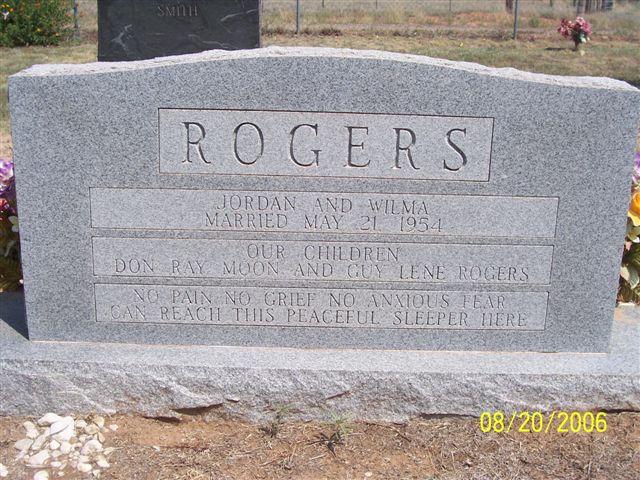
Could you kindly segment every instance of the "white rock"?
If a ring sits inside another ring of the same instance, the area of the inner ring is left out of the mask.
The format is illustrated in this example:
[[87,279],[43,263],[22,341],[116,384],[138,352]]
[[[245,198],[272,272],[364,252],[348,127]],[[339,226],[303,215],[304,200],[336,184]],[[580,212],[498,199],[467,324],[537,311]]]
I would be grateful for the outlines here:
[[52,435],[57,433],[68,428],[70,425],[75,427],[75,421],[72,416],[67,416],[62,418],[50,425],[51,433]]
[[49,448],[52,450],[56,450],[59,449],[61,444],[57,441],[55,440],[51,440],[49,444]]
[[47,439],[47,437],[43,434],[39,436],[32,442],[31,449],[35,451],[36,450],[40,450],[44,445]]
[[62,471],[60,471],[57,473],[58,477],[62,477],[66,474]]
[[69,454],[72,450],[72,446],[69,442],[65,441],[66,442],[62,442],[60,446],[60,451],[64,454]]
[[101,416],[95,416],[93,419],[93,423],[99,427],[99,428],[103,428],[105,424],[105,419]]
[[28,438],[33,439],[37,438],[40,434],[37,428],[33,427],[35,428],[29,429],[27,430],[26,435]]
[[89,464],[85,463],[79,463],[77,466],[77,470],[83,473],[86,473],[91,472],[92,468],[93,467]]
[[76,420],[75,424],[76,428],[80,429],[84,429],[87,425],[87,423],[85,420],[79,419],[80,420]]
[[51,452],[51,453],[52,458],[57,458],[63,455],[65,455],[59,450],[55,450]]
[[108,427],[109,429],[110,430],[114,432],[118,430],[118,425],[114,424],[113,424]]
[[79,464],[80,463],[90,463],[91,461],[91,457],[88,455],[80,455],[77,460]]
[[45,470],[43,470],[36,472],[34,475],[33,480],[48,480],[49,478],[49,472]]
[[115,448],[113,447],[106,447],[108,448],[104,449],[103,454],[107,456],[112,454],[115,450]]
[[67,429],[61,431],[53,436],[53,440],[54,439],[61,443],[61,442],[68,441],[72,438],[75,432],[74,428],[71,424]]
[[58,415],[50,412],[46,414],[38,420],[38,424],[42,426],[48,426],[53,424],[59,421],[63,418]]
[[54,468],[60,468],[62,466],[62,462],[58,461],[52,461],[50,464],[51,467]]
[[6,466],[1,463],[0,464],[0,477],[3,478],[7,477],[8,475],[8,470]]
[[105,442],[105,437],[102,433],[98,433],[95,438],[100,442],[103,443]]
[[15,448],[21,451],[25,451],[29,450],[34,441],[28,438],[26,438],[16,442],[14,445]]
[[103,469],[109,468],[110,466],[109,462],[107,460],[104,456],[105,455],[100,455],[96,458],[96,462],[95,460],[97,466]]
[[28,464],[30,466],[44,466],[47,461],[50,457],[49,450],[45,449],[29,457]]
[[30,421],[24,421],[22,425],[26,431],[33,429],[37,428],[36,427],[35,423],[34,423]]
[[100,432],[98,431],[100,430],[98,426],[94,424],[91,424],[84,428],[85,433],[89,435],[93,435]]
[[51,425],[51,436],[56,440],[60,442],[67,441],[73,437],[75,433],[75,422],[72,416],[68,416],[62,418],[56,422]]

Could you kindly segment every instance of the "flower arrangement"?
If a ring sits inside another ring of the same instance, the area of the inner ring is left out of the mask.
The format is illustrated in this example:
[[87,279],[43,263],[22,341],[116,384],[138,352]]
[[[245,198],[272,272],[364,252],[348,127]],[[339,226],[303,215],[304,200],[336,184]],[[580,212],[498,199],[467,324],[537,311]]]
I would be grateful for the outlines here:
[[22,283],[22,276],[20,260],[20,247],[18,229],[18,222],[15,185],[13,167],[13,163],[7,159],[0,159],[0,291],[12,290],[18,288]]
[[620,274],[620,283],[619,287],[618,300],[621,301],[640,303],[640,152],[636,153],[632,189],[632,194],[629,208],[627,216],[627,225],[626,238]]
[[574,43],[576,51],[580,50],[580,47],[588,41],[592,32],[591,24],[581,17],[577,17],[574,22],[563,18],[557,31],[565,38],[571,38]]

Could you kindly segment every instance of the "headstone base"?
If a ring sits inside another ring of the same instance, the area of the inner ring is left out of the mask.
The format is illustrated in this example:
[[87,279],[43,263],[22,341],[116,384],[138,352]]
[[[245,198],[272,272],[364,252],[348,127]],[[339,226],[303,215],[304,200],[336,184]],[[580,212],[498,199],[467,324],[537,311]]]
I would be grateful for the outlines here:
[[325,419],[332,413],[345,413],[358,420],[401,421],[417,416],[435,414],[478,415],[487,410],[519,411],[584,410],[640,410],[640,309],[622,306],[616,310],[610,352],[605,354],[448,352],[370,350],[366,351],[268,348],[149,346],[86,343],[32,342],[26,339],[22,294],[1,294],[0,303],[0,415],[39,415],[47,411],[68,412],[140,413],[145,415],[173,417],[192,412],[229,415],[252,421],[263,421],[274,417],[270,405],[291,404],[300,419]]

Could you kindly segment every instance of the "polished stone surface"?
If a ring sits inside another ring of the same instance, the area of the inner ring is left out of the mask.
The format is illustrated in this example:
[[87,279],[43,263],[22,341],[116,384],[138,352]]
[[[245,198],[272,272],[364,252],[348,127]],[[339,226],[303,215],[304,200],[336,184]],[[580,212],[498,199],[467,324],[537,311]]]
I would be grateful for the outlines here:
[[128,61],[199,52],[214,49],[234,50],[260,47],[260,19],[259,0],[189,0],[178,2],[163,0],[98,0],[98,60],[103,61]]
[[35,66],[10,78],[9,85],[30,339],[35,340],[358,350],[439,350],[556,352],[606,352],[609,348],[640,106],[639,90],[613,79],[549,76],[386,52],[277,47],[258,50],[203,53],[135,62]]

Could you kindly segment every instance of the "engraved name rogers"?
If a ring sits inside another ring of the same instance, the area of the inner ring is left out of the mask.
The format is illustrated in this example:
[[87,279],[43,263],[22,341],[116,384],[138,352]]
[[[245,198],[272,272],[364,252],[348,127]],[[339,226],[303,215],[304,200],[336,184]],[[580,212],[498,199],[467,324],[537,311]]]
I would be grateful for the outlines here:
[[431,179],[467,181],[488,181],[493,131],[493,118],[349,113],[258,111],[241,110],[159,109],[159,173],[188,174],[211,174],[352,177],[361,178]]

